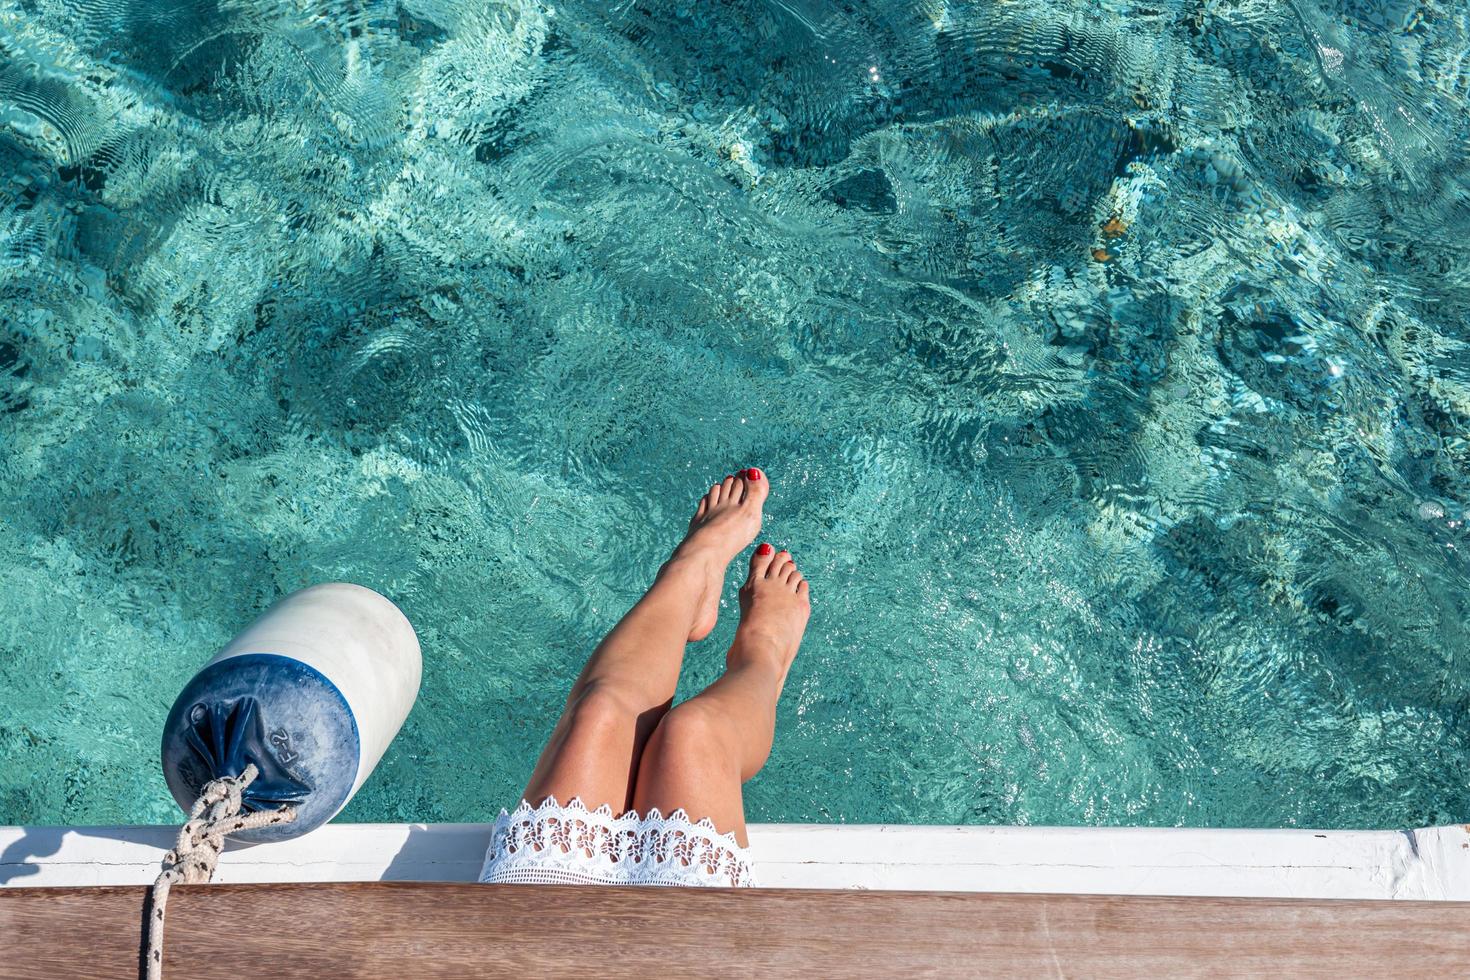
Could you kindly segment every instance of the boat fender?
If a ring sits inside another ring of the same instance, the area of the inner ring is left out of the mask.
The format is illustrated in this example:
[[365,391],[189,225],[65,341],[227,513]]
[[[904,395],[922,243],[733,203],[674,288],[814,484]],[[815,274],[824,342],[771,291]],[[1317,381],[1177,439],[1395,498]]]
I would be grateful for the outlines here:
[[186,813],[211,779],[240,776],[251,763],[259,773],[243,790],[242,813],[294,806],[296,819],[239,832],[235,838],[256,842],[280,840],[309,832],[337,815],[366,780],[401,727],[418,695],[422,667],[420,647],[411,624],[392,602],[369,589],[343,582],[306,587],[277,602],[226,646],[185,686],[167,717],[162,740],[162,764],[170,792]]

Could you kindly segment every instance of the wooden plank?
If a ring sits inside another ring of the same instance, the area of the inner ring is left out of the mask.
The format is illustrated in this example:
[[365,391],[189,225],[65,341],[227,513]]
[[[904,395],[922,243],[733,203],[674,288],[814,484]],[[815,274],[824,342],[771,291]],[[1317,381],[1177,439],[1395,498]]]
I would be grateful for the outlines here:
[[[229,973],[263,976],[426,978],[511,975],[668,976],[859,976],[995,974],[1037,976],[1470,976],[1470,903],[788,890],[631,889],[378,882],[329,884],[210,885],[175,888],[170,904],[164,975],[173,979]],[[0,978],[135,977],[145,888],[108,887],[65,889],[0,889]],[[224,962],[209,960],[223,949],[232,950]]]

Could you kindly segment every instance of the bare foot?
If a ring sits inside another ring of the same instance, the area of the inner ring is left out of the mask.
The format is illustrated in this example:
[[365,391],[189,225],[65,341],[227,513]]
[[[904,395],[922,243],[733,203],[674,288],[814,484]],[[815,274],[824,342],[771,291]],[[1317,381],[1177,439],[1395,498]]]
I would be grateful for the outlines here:
[[796,655],[810,615],[809,587],[790,554],[784,550],[774,553],[771,545],[762,543],[752,557],[749,577],[739,593],[742,616],[729,656],[732,660],[743,658],[765,658],[773,661],[782,685]]
[[690,642],[701,640],[712,631],[717,621],[719,600],[728,563],[755,538],[761,527],[763,504],[770,490],[764,472],[751,468],[712,486],[699,504],[684,541],[678,546],[661,574],[676,568],[689,568],[695,573],[701,590],[698,612],[688,638]]

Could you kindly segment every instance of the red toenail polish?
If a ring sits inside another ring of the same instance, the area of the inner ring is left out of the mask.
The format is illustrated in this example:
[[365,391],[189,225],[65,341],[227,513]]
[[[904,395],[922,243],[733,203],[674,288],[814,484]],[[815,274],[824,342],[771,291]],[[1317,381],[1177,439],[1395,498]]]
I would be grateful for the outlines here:
[[768,543],[762,543],[757,549],[757,554],[763,556],[771,554],[773,547]]
[[762,476],[761,471],[757,468],[752,467],[747,470],[747,476],[750,481],[759,481]]

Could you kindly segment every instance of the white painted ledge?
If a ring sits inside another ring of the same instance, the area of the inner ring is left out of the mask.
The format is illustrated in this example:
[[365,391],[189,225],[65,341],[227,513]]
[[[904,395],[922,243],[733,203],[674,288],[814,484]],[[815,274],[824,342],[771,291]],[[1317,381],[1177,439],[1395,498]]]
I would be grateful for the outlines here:
[[[1457,825],[1408,831],[1346,831],[820,825],[752,825],[750,835],[758,882],[773,887],[905,889],[1018,892],[1394,899],[1470,900],[1470,826]],[[477,876],[491,829],[487,824],[332,824],[291,842],[227,848],[214,879],[221,882],[404,880],[472,881]],[[137,827],[0,827],[0,886],[64,886],[151,883],[176,828]]]

